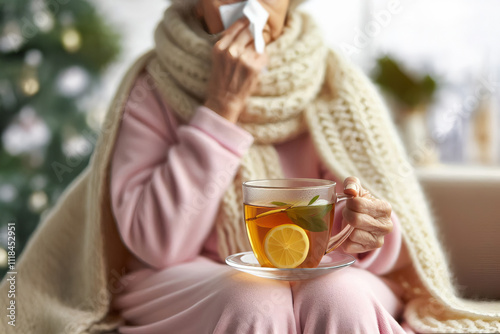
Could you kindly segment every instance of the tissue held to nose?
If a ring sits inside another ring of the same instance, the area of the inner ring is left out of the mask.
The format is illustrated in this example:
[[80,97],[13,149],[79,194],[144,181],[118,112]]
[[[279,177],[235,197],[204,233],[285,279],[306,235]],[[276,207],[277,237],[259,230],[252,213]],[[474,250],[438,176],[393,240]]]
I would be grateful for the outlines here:
[[221,6],[221,0],[198,0],[194,12],[205,26],[206,31],[211,34],[220,34],[221,36],[214,45],[212,51],[212,67],[210,76],[207,83],[206,99],[204,105],[229,121],[234,123],[238,121],[240,114],[245,110],[248,97],[254,93],[258,85],[260,77],[267,64],[268,60],[265,50],[265,45],[275,40],[282,34],[288,10],[289,0],[252,0],[243,2],[235,0],[227,1],[225,5]]
[[263,34],[264,28],[269,17],[269,14],[264,7],[260,4],[258,0],[249,0],[249,1],[233,3],[234,4],[223,5],[219,7],[220,16],[225,29],[228,28],[241,17],[246,16],[249,21],[249,28],[252,34],[256,51],[261,54],[264,52],[265,47],[265,43]]

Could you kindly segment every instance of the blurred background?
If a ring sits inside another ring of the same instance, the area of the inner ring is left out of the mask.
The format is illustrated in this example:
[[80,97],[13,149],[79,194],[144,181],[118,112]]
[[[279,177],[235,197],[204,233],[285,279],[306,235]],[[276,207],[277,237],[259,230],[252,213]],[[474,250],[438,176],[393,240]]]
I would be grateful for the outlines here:
[[[7,223],[12,222],[16,225],[16,252],[18,257],[40,219],[57,200],[62,191],[87,165],[109,102],[122,76],[133,61],[153,45],[153,30],[168,4],[165,0],[138,1],[134,0],[0,0],[0,278],[6,272],[8,237]],[[500,180],[500,42],[500,2],[496,0],[348,0],[309,0],[301,7],[316,17],[330,46],[341,52],[360,66],[373,79],[389,106],[409,154],[409,159],[425,182],[436,184],[454,174],[454,180],[479,180],[488,184]]]

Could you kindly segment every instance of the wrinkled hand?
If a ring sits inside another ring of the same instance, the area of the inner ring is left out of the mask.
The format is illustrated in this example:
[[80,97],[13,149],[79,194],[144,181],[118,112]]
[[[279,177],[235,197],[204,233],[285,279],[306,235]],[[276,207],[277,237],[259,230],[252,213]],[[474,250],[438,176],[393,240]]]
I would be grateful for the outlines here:
[[212,70],[208,84],[207,99],[204,105],[232,122],[236,122],[240,114],[244,109],[246,103],[246,99],[251,95],[258,83],[258,77],[267,63],[267,55],[257,53],[254,46],[254,39],[248,27],[250,22],[245,17],[240,19],[223,32],[222,37],[214,46],[212,53]]
[[344,193],[355,196],[355,197],[346,201],[346,205],[343,211],[343,226],[349,224],[355,228],[348,238],[342,246],[344,251],[348,253],[360,253],[365,252],[379,248],[384,244],[384,237],[392,231],[393,226],[391,218],[392,209],[390,204],[386,201],[374,198],[369,192],[362,188],[359,179],[355,177],[347,177],[344,182]]

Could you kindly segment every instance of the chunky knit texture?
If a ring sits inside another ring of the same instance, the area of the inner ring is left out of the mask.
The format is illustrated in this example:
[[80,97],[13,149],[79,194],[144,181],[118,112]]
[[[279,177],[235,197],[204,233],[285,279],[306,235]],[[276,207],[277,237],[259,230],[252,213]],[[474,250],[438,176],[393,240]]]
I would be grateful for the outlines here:
[[[286,141],[306,130],[303,110],[315,102],[324,80],[327,49],[310,17],[295,13],[289,17],[289,23],[278,41],[268,46],[267,51],[270,56],[267,72],[263,74],[257,91],[248,101],[245,112],[240,116],[239,124],[253,135],[256,143],[243,159],[242,166],[223,199],[217,222],[217,231],[219,243],[219,252],[222,259],[231,254],[251,249],[244,228],[241,206],[242,200],[242,182],[251,179],[282,177],[277,154],[271,144]],[[210,74],[213,41],[207,38],[207,34],[189,12],[173,8],[165,12],[164,19],[155,32],[157,58],[148,67],[149,73],[156,79],[160,91],[171,106],[186,121],[192,117],[197,106],[203,103],[206,97],[207,82]]]
[[[309,130],[323,162],[338,178],[356,174],[373,194],[390,201],[401,222],[405,240],[413,261],[413,267],[393,274],[406,289],[409,302],[405,315],[412,327],[418,332],[457,333],[483,333],[500,332],[500,303],[463,300],[457,297],[450,281],[450,275],[420,188],[393,128],[387,112],[373,87],[362,73],[322,44],[319,32],[307,15],[292,11],[283,36],[267,47],[271,62],[256,96],[251,98],[240,125],[255,135],[256,143],[243,159],[241,170],[223,200],[217,226],[221,242],[220,255],[249,247],[242,240],[244,234],[241,213],[240,183],[248,178],[281,176],[275,152],[270,144],[286,140],[304,131]],[[16,291],[17,319],[16,327],[8,326],[5,320],[0,322],[0,333],[93,333],[116,327],[119,318],[109,312],[112,295],[124,288],[117,285],[117,279],[123,275],[128,254],[119,236],[111,209],[109,179],[111,156],[126,103],[135,103],[129,99],[130,90],[138,75],[146,68],[153,74],[166,99],[187,121],[195,107],[203,100],[210,63],[210,52],[213,41],[190,16],[171,8],[157,31],[158,48],[141,57],[126,74],[111,104],[89,167],[73,183],[61,197],[58,204],[42,222],[17,263]],[[7,296],[10,284],[4,279],[0,285],[0,296]],[[9,298],[0,298],[0,309],[7,310]]]
[[[439,243],[424,196],[395,131],[387,111],[371,83],[360,71],[325,46],[318,28],[311,17],[299,11],[291,11],[282,36],[266,48],[270,61],[255,94],[249,98],[246,108],[237,123],[255,136],[255,143],[243,160],[233,184],[227,191],[222,201],[216,227],[219,239],[219,252],[222,259],[233,253],[250,250],[244,229],[244,221],[241,208],[242,198],[241,183],[246,180],[260,178],[276,178],[282,175],[276,153],[272,145],[292,138],[303,131],[309,131],[322,160],[332,173],[341,178],[351,175],[359,176],[364,186],[376,196],[387,199],[391,203],[401,222],[405,239],[416,271],[425,288],[420,288],[417,282],[411,285],[412,291],[421,290],[415,301],[411,302],[406,315],[416,330],[428,331],[457,330],[480,330],[499,331],[500,303],[483,304],[459,299],[451,282],[451,275]],[[204,103],[211,64],[211,52],[215,39],[205,32],[189,10],[171,7],[156,30],[156,56],[148,67],[148,72],[155,78],[164,97],[181,118],[188,121],[198,105]],[[418,307],[418,305],[442,305],[439,315],[435,312],[436,307]],[[442,315],[455,320],[443,323]],[[421,302],[430,298],[436,302]]]

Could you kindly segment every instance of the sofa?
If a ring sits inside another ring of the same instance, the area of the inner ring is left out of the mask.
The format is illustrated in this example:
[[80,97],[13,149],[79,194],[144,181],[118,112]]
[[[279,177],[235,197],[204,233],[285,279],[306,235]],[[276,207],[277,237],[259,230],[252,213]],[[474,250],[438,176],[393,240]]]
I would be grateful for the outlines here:
[[439,166],[420,169],[417,172],[425,193],[428,197],[431,209],[435,217],[437,229],[450,263],[450,268],[454,274],[459,293],[465,298],[474,298],[496,300],[500,300],[500,168]]

